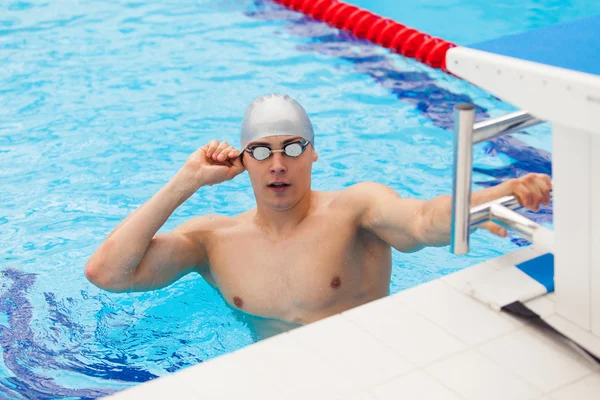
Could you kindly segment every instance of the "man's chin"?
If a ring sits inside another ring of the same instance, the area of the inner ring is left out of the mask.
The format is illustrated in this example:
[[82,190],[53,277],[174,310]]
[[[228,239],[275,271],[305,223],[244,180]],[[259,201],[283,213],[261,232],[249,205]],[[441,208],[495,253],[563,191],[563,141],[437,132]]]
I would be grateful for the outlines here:
[[294,207],[298,199],[295,199],[291,196],[287,195],[285,196],[274,196],[268,199],[269,206],[273,209],[279,211],[286,211]]
[[277,201],[271,202],[271,208],[278,211],[286,211],[292,208],[293,204],[288,200],[284,201]]

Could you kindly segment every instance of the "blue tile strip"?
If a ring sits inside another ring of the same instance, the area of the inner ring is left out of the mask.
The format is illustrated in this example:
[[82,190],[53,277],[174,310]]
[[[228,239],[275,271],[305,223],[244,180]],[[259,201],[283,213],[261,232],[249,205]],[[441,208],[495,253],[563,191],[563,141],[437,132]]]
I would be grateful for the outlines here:
[[554,291],[554,257],[552,253],[548,253],[519,264],[515,266],[545,287],[548,293]]
[[600,47],[597,42],[600,35],[600,15],[581,19],[504,37],[468,46],[473,48],[507,56],[568,69],[600,76]]

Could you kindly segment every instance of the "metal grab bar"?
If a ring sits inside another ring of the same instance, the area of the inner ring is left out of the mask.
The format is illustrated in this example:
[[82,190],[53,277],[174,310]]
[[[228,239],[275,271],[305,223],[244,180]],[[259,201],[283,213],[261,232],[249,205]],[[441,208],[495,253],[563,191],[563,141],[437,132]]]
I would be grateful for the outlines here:
[[518,232],[531,241],[536,231],[542,232],[541,228],[546,229],[511,210],[521,207],[513,196],[500,199],[471,209],[471,189],[473,144],[482,142],[544,122],[523,111],[516,112],[482,122],[474,124],[474,105],[466,103],[462,103],[455,106],[454,141],[454,169],[452,205],[451,252],[458,255],[469,253],[469,238],[471,227],[492,220]]
[[[518,210],[524,207],[520,205],[520,204],[515,196],[505,196],[487,203],[482,204],[471,208],[470,210],[471,226],[474,227],[478,226],[492,219],[489,208],[493,205],[500,206],[507,209],[512,210]],[[550,193],[550,199],[553,200],[553,190]],[[528,218],[527,221],[531,221]]]
[[473,139],[474,144],[488,141],[500,136],[545,122],[531,115],[526,111],[518,111],[512,113],[506,114],[502,116],[484,121],[474,124],[473,131],[474,138]]
[[455,106],[454,145],[454,153],[453,162],[454,166],[452,204],[452,222],[451,251],[455,254],[466,254],[469,250],[470,220],[471,189],[472,167],[472,160],[474,109],[474,105],[462,103]]
[[[522,237],[542,247],[551,252],[553,251],[553,235],[552,231],[514,211],[522,208],[515,196],[506,196],[499,199],[473,207],[470,211],[471,227],[476,227],[488,221],[492,221],[506,228],[516,232]],[[550,197],[553,197],[551,192]]]

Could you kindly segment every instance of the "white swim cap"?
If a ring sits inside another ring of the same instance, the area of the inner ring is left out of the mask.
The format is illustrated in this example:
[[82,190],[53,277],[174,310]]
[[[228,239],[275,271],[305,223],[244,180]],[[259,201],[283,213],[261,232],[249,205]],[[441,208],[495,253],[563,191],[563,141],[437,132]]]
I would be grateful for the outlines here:
[[250,142],[262,138],[272,136],[281,136],[288,135],[301,137],[309,141],[314,147],[314,131],[310,120],[305,110],[298,102],[286,95],[281,95],[273,94],[266,96],[262,96],[254,100],[247,109],[241,129],[241,149],[244,150]]

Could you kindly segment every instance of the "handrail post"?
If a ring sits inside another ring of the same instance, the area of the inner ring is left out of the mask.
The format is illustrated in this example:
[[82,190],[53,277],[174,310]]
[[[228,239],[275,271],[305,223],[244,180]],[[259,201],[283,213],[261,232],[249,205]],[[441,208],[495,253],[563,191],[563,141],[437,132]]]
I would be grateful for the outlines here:
[[473,104],[462,103],[455,106],[454,113],[454,151],[453,166],[454,170],[453,181],[452,212],[451,252],[458,255],[468,254],[469,248],[471,191],[474,117],[475,112]]
[[476,227],[485,222],[493,220],[531,240],[535,240],[543,244],[546,248],[552,249],[553,235],[551,231],[510,210],[521,208],[515,196],[508,196],[471,208],[471,193],[472,171],[473,145],[480,142],[493,139],[512,132],[544,122],[525,111],[519,111],[515,112],[474,124],[474,105],[466,103],[456,104],[454,111],[454,144],[453,165],[454,171],[453,180],[451,246],[451,252],[457,255],[463,255],[469,252],[469,239],[472,226]]

